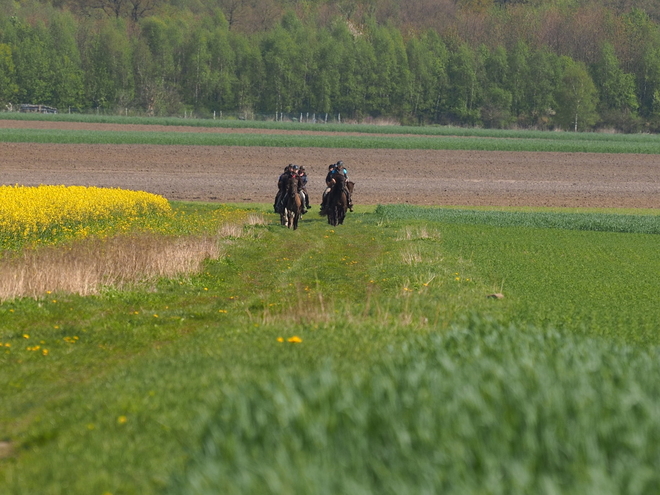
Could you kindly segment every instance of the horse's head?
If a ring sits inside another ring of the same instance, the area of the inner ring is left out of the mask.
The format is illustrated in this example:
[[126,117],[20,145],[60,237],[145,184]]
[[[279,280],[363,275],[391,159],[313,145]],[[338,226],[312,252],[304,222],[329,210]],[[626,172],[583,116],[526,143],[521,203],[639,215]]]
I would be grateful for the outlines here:
[[298,178],[292,175],[290,175],[287,180],[286,183],[286,188],[287,192],[289,192],[293,193],[297,192]]

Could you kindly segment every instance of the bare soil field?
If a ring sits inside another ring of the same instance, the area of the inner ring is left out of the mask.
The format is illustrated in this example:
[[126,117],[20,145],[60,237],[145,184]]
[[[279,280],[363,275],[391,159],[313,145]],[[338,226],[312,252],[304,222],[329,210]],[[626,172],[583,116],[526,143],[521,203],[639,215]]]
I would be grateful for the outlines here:
[[[308,189],[314,203],[319,204],[328,165],[342,159],[355,185],[354,204],[403,203],[426,205],[660,208],[660,156],[654,155],[527,152],[439,151],[431,150],[381,150],[200,146],[36,144],[32,143],[0,143],[0,184],[33,186],[42,184],[111,187],[148,191],[173,200],[231,202],[271,202],[277,190],[277,178],[288,163],[304,165],[309,175]],[[186,132],[266,132],[259,130],[125,125],[11,121],[0,120],[0,127],[11,127]]]

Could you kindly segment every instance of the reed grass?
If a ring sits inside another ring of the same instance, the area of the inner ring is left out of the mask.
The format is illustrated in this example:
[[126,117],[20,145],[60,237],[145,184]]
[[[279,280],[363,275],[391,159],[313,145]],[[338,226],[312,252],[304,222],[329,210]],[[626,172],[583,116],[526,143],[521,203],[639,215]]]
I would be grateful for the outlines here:
[[216,238],[168,237],[144,234],[120,236],[106,239],[88,239],[65,246],[47,247],[37,250],[31,250],[0,260],[0,301],[23,297],[39,298],[51,293],[70,293],[84,296],[98,293],[105,287],[110,286],[119,289],[140,283],[145,285],[162,277],[172,277],[198,272],[204,260],[220,258],[222,251]]
[[161,278],[182,276],[200,272],[203,262],[220,258],[224,252],[221,242],[226,239],[236,239],[250,234],[250,228],[265,222],[262,215],[250,214],[241,222],[227,222],[218,226],[217,235],[188,235],[170,236],[152,233],[132,233],[105,238],[88,238],[61,245],[42,247],[38,249],[28,249],[15,253],[6,253],[4,257],[0,257],[0,301],[23,297],[39,298],[51,293],[69,293],[83,296],[100,293],[104,288],[124,289],[128,286],[148,287]]

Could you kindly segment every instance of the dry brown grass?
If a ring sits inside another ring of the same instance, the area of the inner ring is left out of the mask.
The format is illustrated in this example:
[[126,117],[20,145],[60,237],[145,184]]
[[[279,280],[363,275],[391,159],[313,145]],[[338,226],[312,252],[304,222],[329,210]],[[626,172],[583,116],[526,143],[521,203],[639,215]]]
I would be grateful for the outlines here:
[[173,237],[151,234],[119,236],[103,240],[91,239],[76,242],[71,245],[41,248],[27,251],[0,259],[0,300],[7,300],[19,297],[40,297],[51,292],[64,292],[85,295],[96,294],[104,287],[110,286],[120,288],[133,284],[149,282],[159,278],[179,276],[199,271],[204,261],[208,259],[218,259],[222,254],[222,239],[241,237],[261,222],[256,216],[246,219],[247,228],[242,225],[223,225],[216,236],[202,237]]

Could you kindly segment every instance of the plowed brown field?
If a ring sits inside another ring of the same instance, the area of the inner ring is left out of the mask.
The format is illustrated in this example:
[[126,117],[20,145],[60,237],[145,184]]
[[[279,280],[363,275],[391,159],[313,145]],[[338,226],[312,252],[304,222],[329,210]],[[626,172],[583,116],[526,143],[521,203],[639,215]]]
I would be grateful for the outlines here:
[[[173,200],[192,200],[226,202],[271,202],[275,194],[277,178],[286,164],[295,163],[306,167],[309,177],[309,191],[315,204],[320,201],[327,165],[342,159],[356,185],[354,204],[403,203],[430,205],[449,205],[614,207],[660,208],[660,156],[654,155],[525,152],[443,151],[417,150],[361,150],[351,149],[132,145],[95,145],[0,143],[0,183],[29,185],[54,184],[117,187],[152,192]],[[0,121],[0,127],[28,127],[76,129],[201,132],[238,132],[224,129],[42,122]]]

